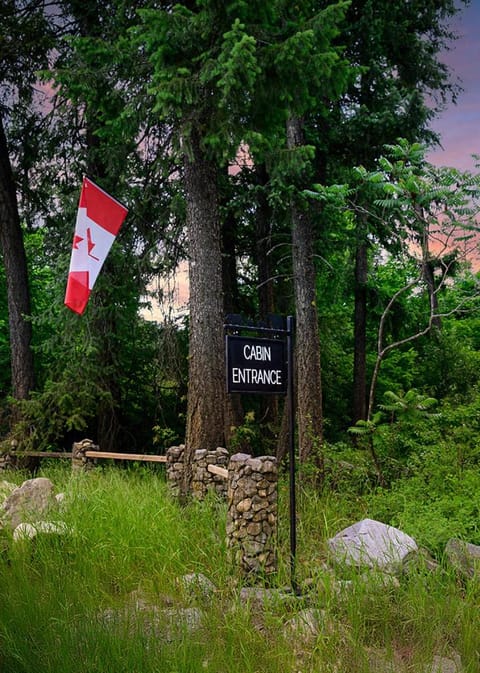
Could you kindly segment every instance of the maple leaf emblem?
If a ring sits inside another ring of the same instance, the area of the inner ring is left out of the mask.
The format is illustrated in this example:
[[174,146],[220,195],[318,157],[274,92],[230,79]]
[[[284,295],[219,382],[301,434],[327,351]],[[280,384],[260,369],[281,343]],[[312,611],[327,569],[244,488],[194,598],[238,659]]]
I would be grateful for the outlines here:
[[[92,254],[92,251],[96,245],[93,241],[90,226],[87,229],[87,250],[88,256],[97,261],[99,261],[99,258]],[[73,249],[79,249],[79,244],[86,239],[83,237],[75,233],[73,243]]]

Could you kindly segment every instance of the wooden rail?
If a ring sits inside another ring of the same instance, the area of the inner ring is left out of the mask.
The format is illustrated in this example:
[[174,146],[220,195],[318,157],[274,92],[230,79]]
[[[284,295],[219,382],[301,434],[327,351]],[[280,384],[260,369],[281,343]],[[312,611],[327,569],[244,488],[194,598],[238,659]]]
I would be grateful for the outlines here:
[[[164,455],[159,455],[137,454],[112,452],[94,451],[85,451],[83,455],[87,458],[93,458],[136,461],[147,462],[166,463],[168,458]],[[16,451],[14,455],[22,457],[61,458],[72,458],[72,452],[53,452],[31,451]],[[220,466],[209,464],[207,468],[209,472],[225,479],[228,479],[228,470]]]
[[166,456],[160,455],[135,454],[95,451],[85,451],[84,456],[90,458],[102,458],[118,460],[126,460],[150,462],[166,463]]
[[32,457],[55,458],[72,458],[72,452],[54,452],[32,451],[23,451],[12,451],[11,455],[21,457]]
[[[90,458],[101,458],[119,460],[128,460],[150,462],[166,463],[166,456],[162,455],[133,454],[127,453],[106,452],[96,451],[85,451],[84,456]],[[16,451],[11,454],[20,457],[60,458],[72,458],[72,452],[53,452],[31,451]]]
[[227,469],[220,466],[217,466],[213,464],[209,464],[206,469],[211,473],[222,477],[223,478],[227,479],[228,477],[228,471]]

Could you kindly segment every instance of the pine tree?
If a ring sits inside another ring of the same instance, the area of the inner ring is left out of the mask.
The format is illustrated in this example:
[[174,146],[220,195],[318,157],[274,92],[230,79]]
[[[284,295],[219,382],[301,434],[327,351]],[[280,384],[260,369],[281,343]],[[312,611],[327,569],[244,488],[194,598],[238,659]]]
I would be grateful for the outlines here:
[[[22,214],[19,203],[21,196],[24,209],[28,213],[28,192],[21,193],[18,176],[28,175],[29,165],[34,158],[28,154],[32,147],[27,136],[34,132],[37,117],[34,102],[34,86],[37,69],[45,66],[53,38],[45,15],[45,3],[9,0],[0,7],[0,22],[2,26],[2,37],[0,41],[0,90],[3,102],[0,106],[0,246],[2,250],[7,289],[12,380],[13,396],[18,399],[26,399],[34,388],[34,367],[32,347],[31,305],[26,255],[21,224]],[[21,134],[23,129],[26,142],[23,153],[15,154],[13,142],[9,142],[9,133],[15,123]]]

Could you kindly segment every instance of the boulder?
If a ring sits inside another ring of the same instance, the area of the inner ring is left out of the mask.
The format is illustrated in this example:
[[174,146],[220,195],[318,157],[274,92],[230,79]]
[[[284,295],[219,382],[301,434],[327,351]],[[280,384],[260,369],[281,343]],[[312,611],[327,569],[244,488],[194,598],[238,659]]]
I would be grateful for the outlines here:
[[466,578],[470,579],[480,572],[480,546],[465,542],[455,538],[451,538],[447,543],[445,550],[445,557],[454,569]]
[[[386,650],[374,649],[370,648],[366,650],[369,668],[370,673],[406,673],[414,670],[412,667],[413,663],[412,656],[413,652],[408,652],[394,651],[389,654]],[[442,656],[435,654],[430,662],[416,667],[415,670],[424,673],[462,673],[463,670],[460,657],[456,652],[449,657]]]
[[446,657],[438,655],[434,656],[431,666],[427,667],[425,673],[461,673],[463,669],[460,656],[458,653],[453,653],[452,657]]
[[260,616],[270,607],[275,606],[294,605],[298,603],[299,599],[296,594],[292,592],[290,588],[266,588],[258,586],[247,586],[241,588],[239,594],[239,600],[241,605],[251,610],[253,614]]
[[0,507],[0,519],[6,524],[14,529],[26,519],[35,521],[41,518],[55,502],[53,482],[46,478],[35,478],[23,482],[22,485],[13,490]]
[[100,622],[110,629],[120,629],[123,633],[130,632],[133,636],[140,630],[144,636],[152,637],[165,642],[179,641],[201,629],[204,623],[204,612],[198,608],[194,607],[163,609],[156,605],[144,603],[136,606],[127,605],[119,609],[111,608],[103,611],[99,616]]
[[314,642],[316,638],[321,632],[323,623],[327,620],[327,613],[323,610],[312,608],[305,608],[294,615],[291,619],[287,621],[284,627],[284,633],[286,637],[291,638],[295,640],[300,639],[304,642]]
[[328,540],[327,544],[334,562],[352,566],[373,568],[393,574],[401,570],[403,561],[413,553],[418,552],[418,547],[414,539],[398,529],[375,520],[365,519],[339,532],[335,537]]
[[191,573],[181,577],[179,581],[185,592],[192,597],[196,597],[200,598],[209,599],[214,595],[217,590],[217,588],[210,579],[201,573]]

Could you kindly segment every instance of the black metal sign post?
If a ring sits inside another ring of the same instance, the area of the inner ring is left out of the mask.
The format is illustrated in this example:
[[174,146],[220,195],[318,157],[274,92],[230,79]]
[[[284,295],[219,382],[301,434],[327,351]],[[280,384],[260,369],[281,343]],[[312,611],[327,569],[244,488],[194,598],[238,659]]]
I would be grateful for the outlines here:
[[[289,424],[290,537],[290,566],[292,591],[299,593],[295,578],[296,550],[296,499],[295,430],[294,375],[293,359],[294,355],[294,316],[287,316],[286,328],[275,328],[256,325],[246,325],[241,323],[238,316],[238,322],[225,323],[227,392],[268,394],[270,393],[286,395]],[[254,332],[265,336],[265,338],[243,336],[238,332]]]
[[294,368],[293,364],[294,354],[294,320],[293,316],[287,316],[287,342],[288,364],[288,391],[287,395],[289,427],[289,462],[290,506],[290,560],[291,582],[293,592],[298,595],[299,591],[296,581],[296,487],[295,483],[296,477],[295,450],[295,411],[294,388]]

